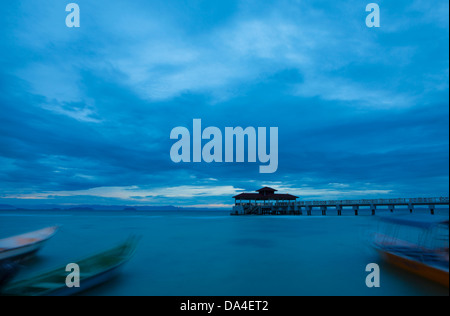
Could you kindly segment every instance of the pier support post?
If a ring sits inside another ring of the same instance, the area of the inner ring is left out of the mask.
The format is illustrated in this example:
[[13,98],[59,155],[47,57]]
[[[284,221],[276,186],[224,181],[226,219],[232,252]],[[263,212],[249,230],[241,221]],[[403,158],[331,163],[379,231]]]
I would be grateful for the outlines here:
[[389,205],[389,207],[388,207],[390,212],[393,213],[395,209],[395,205]]
[[326,206],[322,206],[321,208],[322,214],[322,216],[326,216],[327,208]]
[[353,206],[353,209],[355,213],[355,216],[358,216],[359,214],[359,206]]
[[412,215],[414,209],[414,205],[413,204],[409,204],[408,207],[409,210]]
[[431,214],[431,215],[435,215],[435,210],[436,206],[433,204],[431,205],[429,205],[430,210]]
[[373,216],[377,215],[376,214],[376,212],[377,206],[373,204],[372,204],[370,208],[371,208],[372,217]]
[[309,216],[313,215],[312,214],[312,206],[306,206],[307,214]]
[[340,216],[342,215],[342,206],[340,205],[336,205],[337,215]]

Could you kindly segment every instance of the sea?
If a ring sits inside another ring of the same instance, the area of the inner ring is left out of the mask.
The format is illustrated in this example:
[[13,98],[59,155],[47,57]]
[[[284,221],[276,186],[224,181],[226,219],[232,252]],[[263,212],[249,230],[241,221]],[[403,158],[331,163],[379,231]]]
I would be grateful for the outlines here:
[[[351,211],[343,216],[313,214],[313,216],[230,216],[228,211],[89,211],[17,210],[11,211],[0,211],[0,239],[54,225],[60,226],[60,230],[33,259],[25,263],[16,279],[26,279],[43,272],[71,263],[115,246],[133,235],[141,237],[135,255],[123,268],[118,276],[107,283],[81,294],[91,296],[449,296],[449,289],[385,263],[370,245],[371,234],[380,229],[379,216],[370,216],[369,212],[361,211],[360,216],[354,216]],[[373,262],[380,266],[380,287],[369,288],[366,284],[368,273],[365,268]],[[393,216],[415,216],[420,210],[411,215],[407,211],[398,210]],[[438,209],[436,215],[448,217],[449,209]]]

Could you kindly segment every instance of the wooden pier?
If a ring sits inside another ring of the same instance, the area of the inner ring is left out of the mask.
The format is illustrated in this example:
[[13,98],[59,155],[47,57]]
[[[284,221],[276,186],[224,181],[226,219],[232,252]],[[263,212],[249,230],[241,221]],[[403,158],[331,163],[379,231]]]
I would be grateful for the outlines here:
[[377,210],[383,207],[393,213],[398,207],[405,207],[411,214],[417,206],[427,206],[433,216],[437,206],[449,206],[449,197],[429,198],[408,198],[386,199],[339,200],[317,201],[297,201],[298,197],[288,194],[277,194],[275,189],[266,187],[256,191],[259,193],[243,193],[233,197],[235,200],[235,205],[232,210],[231,215],[304,215],[311,216],[314,209],[320,210],[321,214],[325,217],[330,210],[335,210],[337,215],[340,216],[345,212],[349,210],[356,215],[359,215],[361,208],[369,208],[371,215],[376,215]]

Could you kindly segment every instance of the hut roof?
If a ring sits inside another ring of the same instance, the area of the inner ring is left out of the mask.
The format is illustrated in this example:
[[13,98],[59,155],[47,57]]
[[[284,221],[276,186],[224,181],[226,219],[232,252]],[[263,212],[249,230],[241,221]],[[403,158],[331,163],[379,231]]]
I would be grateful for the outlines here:
[[278,190],[268,187],[264,187],[258,190],[255,191],[261,193],[265,192],[269,192],[273,193],[277,191],[278,191]]
[[279,194],[275,193],[277,190],[268,187],[264,187],[264,188],[257,190],[258,193],[242,193],[233,197],[234,199],[241,200],[294,200],[298,199],[298,197],[290,194]]

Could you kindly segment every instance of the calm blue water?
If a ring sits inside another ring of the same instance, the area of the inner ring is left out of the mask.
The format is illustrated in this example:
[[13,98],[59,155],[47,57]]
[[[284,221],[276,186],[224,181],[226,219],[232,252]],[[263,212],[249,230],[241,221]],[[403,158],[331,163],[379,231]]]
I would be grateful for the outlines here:
[[[131,234],[143,236],[136,255],[124,268],[120,276],[107,284],[85,293],[87,295],[184,295],[188,296],[221,295],[253,296],[270,295],[449,295],[448,289],[384,264],[367,243],[368,235],[376,226],[374,217],[364,216],[260,217],[232,217],[226,212],[142,212],[138,213],[122,212],[68,212],[63,214],[52,211],[1,211],[0,216],[0,238],[35,230],[57,224],[63,226],[57,234],[18,277],[23,278],[45,270],[67,264],[121,242]],[[381,288],[371,289],[365,286],[365,266],[370,263],[378,263],[381,268]],[[442,212],[448,216],[448,209]]]

